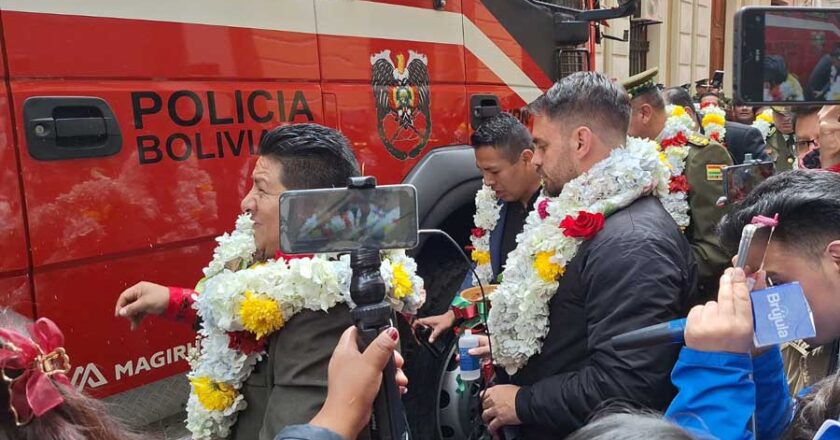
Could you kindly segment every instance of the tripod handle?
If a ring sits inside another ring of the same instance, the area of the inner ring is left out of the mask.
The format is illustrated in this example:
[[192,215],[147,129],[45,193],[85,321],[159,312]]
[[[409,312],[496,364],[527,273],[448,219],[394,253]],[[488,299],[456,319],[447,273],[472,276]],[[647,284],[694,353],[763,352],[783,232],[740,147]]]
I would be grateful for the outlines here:
[[[406,435],[406,428],[404,422],[404,415],[399,392],[396,382],[396,374],[397,370],[393,355],[384,368],[382,382],[375,401],[371,421],[372,436],[374,440],[403,440]],[[371,328],[359,328],[359,345],[360,351],[364,351],[380,333],[388,329],[391,325],[386,325],[377,329]]]

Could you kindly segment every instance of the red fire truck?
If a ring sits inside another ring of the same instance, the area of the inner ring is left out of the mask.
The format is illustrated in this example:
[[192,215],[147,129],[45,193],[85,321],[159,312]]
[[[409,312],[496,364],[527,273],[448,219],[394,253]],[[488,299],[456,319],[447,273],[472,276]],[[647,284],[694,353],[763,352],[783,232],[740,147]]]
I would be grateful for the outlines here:
[[[468,144],[470,131],[480,117],[499,110],[515,110],[539,96],[554,80],[574,71],[592,69],[597,21],[627,15],[627,10],[594,10],[595,0],[554,1],[560,6],[530,0],[211,0],[202,1],[0,0],[2,31],[0,125],[0,304],[32,317],[48,316],[64,328],[73,363],[72,384],[114,401],[136,422],[156,420],[180,410],[187,393],[185,356],[195,337],[191,330],[153,319],[132,334],[126,321],[112,317],[115,299],[122,290],[139,280],[193,286],[213,251],[213,238],[231,227],[248,186],[250,168],[261,133],[282,123],[315,122],[340,129],[349,138],[365,173],[376,176],[380,184],[413,183],[418,189],[421,227],[445,229],[465,244],[473,213],[472,200],[481,180]],[[429,241],[416,254],[428,286],[431,314],[443,310],[465,268],[456,254]],[[401,100],[399,94],[379,93],[409,87],[415,99]]]

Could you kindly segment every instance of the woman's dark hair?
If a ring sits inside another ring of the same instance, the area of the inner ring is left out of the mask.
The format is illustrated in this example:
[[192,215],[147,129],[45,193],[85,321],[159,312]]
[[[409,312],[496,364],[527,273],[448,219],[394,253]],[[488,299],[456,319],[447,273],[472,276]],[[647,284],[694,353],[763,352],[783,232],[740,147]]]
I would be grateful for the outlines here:
[[820,428],[824,421],[830,419],[837,420],[840,416],[840,376],[835,374],[822,380],[813,386],[811,392],[798,399],[793,420],[782,438],[784,440],[811,440]]
[[565,440],[694,440],[693,436],[680,427],[663,419],[660,415],[640,413],[623,412],[606,414],[598,417],[584,427],[569,436]]
[[[9,388],[4,380],[0,377],[0,440],[148,440],[152,437],[131,432],[126,426],[109,415],[109,411],[105,404],[80,392],[73,387],[67,387],[50,378],[63,397],[64,403],[40,416],[23,426],[17,427],[10,406]],[[0,310],[0,328],[15,330],[23,335],[29,335],[24,326],[28,320],[9,310]],[[5,370],[8,377],[17,377],[21,372]],[[4,344],[0,339],[0,347]]]

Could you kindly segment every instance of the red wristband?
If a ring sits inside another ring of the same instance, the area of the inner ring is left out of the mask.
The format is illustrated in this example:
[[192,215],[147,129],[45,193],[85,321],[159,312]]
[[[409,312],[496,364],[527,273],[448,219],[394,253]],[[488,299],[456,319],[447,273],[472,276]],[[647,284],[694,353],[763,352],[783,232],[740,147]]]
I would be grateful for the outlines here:
[[177,287],[168,287],[169,291],[169,301],[167,309],[162,316],[168,319],[180,322],[186,322],[192,324],[196,319],[196,311],[191,307],[195,300],[194,295],[198,295],[195,290]]

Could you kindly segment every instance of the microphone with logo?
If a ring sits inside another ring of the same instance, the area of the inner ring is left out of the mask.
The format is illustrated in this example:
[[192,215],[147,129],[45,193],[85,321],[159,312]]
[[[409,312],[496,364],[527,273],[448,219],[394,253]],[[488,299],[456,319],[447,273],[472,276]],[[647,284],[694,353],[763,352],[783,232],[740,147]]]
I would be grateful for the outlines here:
[[[759,347],[779,344],[793,340],[813,338],[816,334],[812,313],[800,284],[795,282],[756,291],[750,293],[753,308],[754,326],[754,346]],[[685,344],[684,334],[687,320],[683,318],[642,328],[615,336],[611,340],[613,348],[617,351],[636,349],[665,344]]]
[[[754,340],[756,346],[760,347],[815,336],[812,313],[800,285],[796,283],[792,283],[750,292],[753,309],[755,335]],[[751,223],[744,227],[738,249],[738,256],[735,263],[735,267],[759,269],[763,267],[764,257],[773,232],[779,221],[778,214],[773,217],[755,216]],[[687,320],[683,318],[642,328],[614,336],[611,340],[614,349],[618,351],[635,349],[665,344],[685,344],[684,334]],[[753,283],[748,283],[751,290]]]

